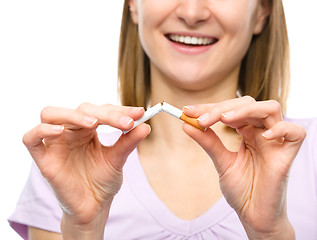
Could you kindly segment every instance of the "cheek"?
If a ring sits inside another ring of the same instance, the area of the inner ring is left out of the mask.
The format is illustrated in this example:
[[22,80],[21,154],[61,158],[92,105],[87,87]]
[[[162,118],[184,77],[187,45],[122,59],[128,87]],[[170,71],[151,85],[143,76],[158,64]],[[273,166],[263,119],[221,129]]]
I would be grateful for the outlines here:
[[163,57],[161,53],[161,49],[165,47],[166,41],[165,37],[162,33],[162,26],[165,26],[166,19],[170,16],[172,11],[173,11],[174,5],[169,2],[171,0],[161,0],[159,1],[144,1],[144,2],[141,8],[141,15],[139,15],[139,26],[138,24],[139,32],[139,38],[142,46],[144,50],[150,59],[155,62],[160,62]]
[[215,17],[226,33],[234,35],[239,35],[245,34],[250,35],[253,31],[255,20],[256,0],[242,0],[238,1],[234,0],[229,0],[223,3],[219,3],[219,5],[215,6]]
[[141,45],[143,49],[149,58],[152,59],[156,54],[157,44],[155,40],[155,32],[151,31],[152,28],[151,23],[147,22],[148,23],[143,23],[139,24],[139,39],[141,43]]
[[158,1],[156,0],[152,1],[148,0],[143,0],[145,1],[141,1],[139,8],[139,21],[142,26],[140,27],[145,28],[152,28],[152,30],[155,28],[159,27],[166,19],[170,14],[173,8],[173,5],[168,1],[170,0],[162,0]]
[[146,53],[147,51],[147,54],[151,48],[155,47],[155,31],[162,21],[163,21],[164,17],[163,7],[158,3],[161,1],[141,1],[143,2],[139,9],[139,25],[138,23],[139,36],[141,43]]
[[241,61],[248,49],[253,35],[253,30],[255,22],[254,19],[255,5],[254,7],[253,1],[244,1],[245,4],[241,4],[242,1],[236,1],[236,4],[232,4],[231,8],[227,7],[218,9],[217,16],[219,16],[218,21],[222,27],[223,31],[223,43],[227,49],[227,53],[228,59],[231,59],[235,61]]

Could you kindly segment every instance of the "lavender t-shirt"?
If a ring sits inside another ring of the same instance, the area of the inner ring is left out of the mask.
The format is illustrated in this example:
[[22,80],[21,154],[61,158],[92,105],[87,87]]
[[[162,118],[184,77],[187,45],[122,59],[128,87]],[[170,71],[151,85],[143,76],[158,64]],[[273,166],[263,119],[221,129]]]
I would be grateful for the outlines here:
[[[105,239],[123,240],[140,239],[148,240],[171,239],[175,240],[186,239],[226,239],[231,240],[248,238],[235,212],[227,203],[223,197],[217,202],[204,214],[193,220],[183,220],[178,218],[168,209],[151,188],[147,180],[139,160],[136,149],[129,157],[124,169],[124,178],[123,185],[113,201],[105,231]],[[306,240],[317,239],[317,119],[304,119],[300,120],[286,119],[286,120],[303,126],[307,131],[307,136],[293,164],[290,175],[288,191],[288,216],[295,229],[297,238]],[[30,175],[13,214],[9,219],[10,224],[24,239],[28,239],[27,234],[27,225],[55,232],[60,232],[61,211],[53,193],[35,165],[33,163]],[[100,140],[104,145],[109,145],[116,141],[121,132],[116,132],[111,134],[100,134]],[[199,198],[196,203],[199,204]]]

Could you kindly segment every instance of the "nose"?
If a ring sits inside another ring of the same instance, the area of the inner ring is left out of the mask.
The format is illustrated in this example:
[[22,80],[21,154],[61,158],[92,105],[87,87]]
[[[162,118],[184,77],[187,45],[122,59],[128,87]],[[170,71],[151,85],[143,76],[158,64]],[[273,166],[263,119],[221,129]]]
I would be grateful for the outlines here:
[[205,21],[209,18],[211,14],[210,10],[207,5],[208,1],[204,0],[180,0],[176,10],[176,13],[177,17],[184,21],[187,25],[192,26]]

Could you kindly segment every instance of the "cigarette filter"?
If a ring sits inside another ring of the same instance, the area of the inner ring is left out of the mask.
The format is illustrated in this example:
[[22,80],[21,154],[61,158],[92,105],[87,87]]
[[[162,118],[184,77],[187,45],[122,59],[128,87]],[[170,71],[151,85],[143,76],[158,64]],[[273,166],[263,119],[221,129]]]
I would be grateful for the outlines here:
[[134,125],[133,126],[130,130],[124,131],[122,132],[125,134],[129,132],[142,123],[147,121],[157,114],[163,111],[177,118],[182,120],[187,123],[205,132],[206,128],[202,127],[198,124],[197,118],[193,118],[189,117],[186,115],[179,109],[165,102],[161,102],[152,107],[148,109],[140,119],[134,121]]
[[198,123],[197,118],[193,118],[189,117],[186,115],[179,109],[165,102],[162,102],[162,109],[163,111],[168,113],[173,116],[180,119],[189,124],[203,131],[207,130],[205,129],[207,128],[201,127]]

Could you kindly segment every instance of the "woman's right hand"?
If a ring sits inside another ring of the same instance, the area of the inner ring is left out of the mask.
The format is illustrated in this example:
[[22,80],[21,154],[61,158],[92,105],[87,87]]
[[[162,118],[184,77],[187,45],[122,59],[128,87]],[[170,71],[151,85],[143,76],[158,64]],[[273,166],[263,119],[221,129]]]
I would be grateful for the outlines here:
[[43,175],[53,190],[63,211],[62,230],[76,228],[81,231],[93,232],[100,231],[102,235],[107,216],[113,198],[120,188],[122,183],[122,169],[128,156],[136,147],[150,132],[149,126],[142,124],[129,133],[121,136],[113,146],[103,146],[99,141],[96,130],[99,124],[108,125],[121,130],[127,130],[133,127],[133,121],[141,117],[145,113],[143,108],[117,106],[111,105],[98,106],[86,103],[81,105],[75,110],[52,107],[48,107],[42,110],[41,117],[41,124],[24,134],[23,141]]

